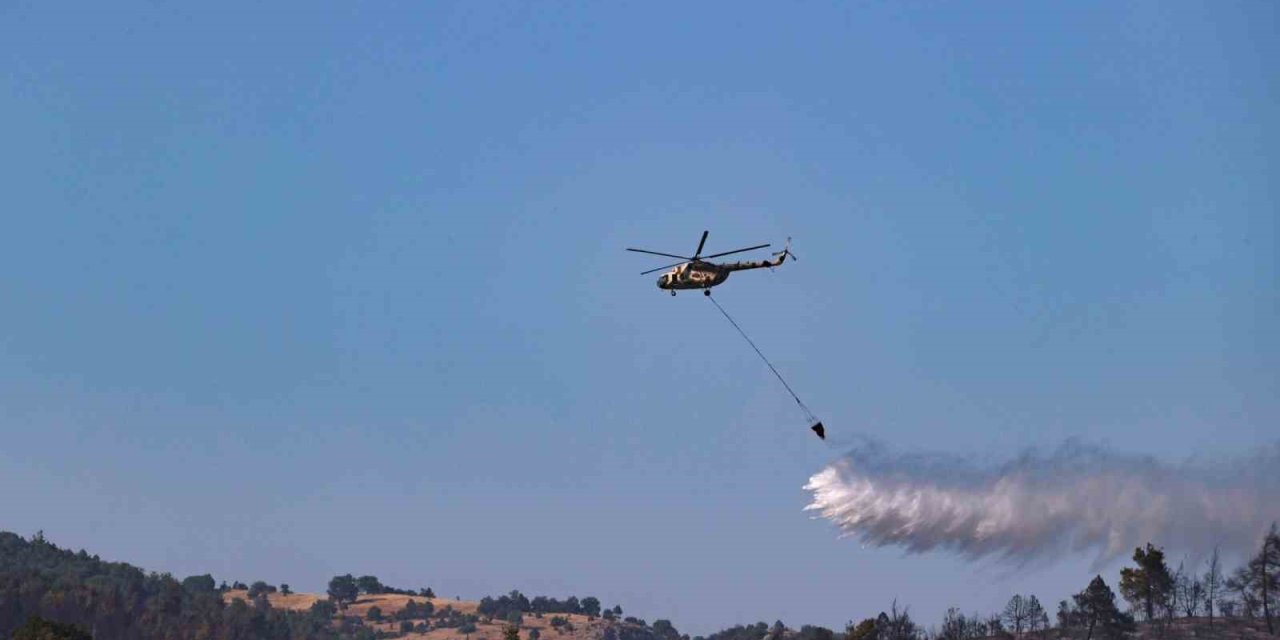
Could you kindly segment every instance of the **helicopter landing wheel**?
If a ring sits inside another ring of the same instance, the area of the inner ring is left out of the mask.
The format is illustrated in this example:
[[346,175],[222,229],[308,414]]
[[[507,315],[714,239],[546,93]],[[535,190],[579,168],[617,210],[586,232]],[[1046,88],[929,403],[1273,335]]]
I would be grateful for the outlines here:
[[711,293],[710,289],[704,289],[704,296],[708,296],[708,298],[711,294]]
[[675,290],[671,290],[670,295],[674,297],[676,295],[676,291]]

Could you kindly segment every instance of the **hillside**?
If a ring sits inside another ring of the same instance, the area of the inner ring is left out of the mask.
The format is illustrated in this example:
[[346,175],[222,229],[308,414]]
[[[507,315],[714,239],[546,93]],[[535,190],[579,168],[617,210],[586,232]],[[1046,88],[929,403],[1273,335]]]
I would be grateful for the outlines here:
[[[393,594],[362,595],[337,616],[354,621],[371,630],[400,634],[400,622],[394,618],[411,601],[418,603],[430,602],[437,612],[449,607],[458,613],[476,615],[480,602]],[[523,616],[519,632],[522,640],[529,640],[534,629],[542,640],[598,640],[606,635],[606,629],[613,629],[616,635],[628,635],[622,629],[638,634],[649,631],[640,625],[617,620],[611,621],[578,614],[545,614],[539,617],[529,612]],[[475,623],[476,631],[469,634],[460,633],[457,628],[434,628],[424,633],[420,632],[406,633],[398,636],[407,640],[501,640],[506,622],[499,620],[489,621],[482,617]],[[306,613],[316,602],[328,599],[325,595],[294,593],[286,596],[277,592],[266,595],[272,608]],[[227,604],[237,599],[249,602],[247,590],[231,590],[222,595]],[[375,607],[379,608],[385,620],[380,623],[367,620],[369,610]],[[565,618],[569,624],[556,628],[550,622],[556,616]]]
[[[513,610],[507,595],[477,602],[397,595],[376,590],[358,597],[341,611],[325,595],[270,593],[253,602],[245,589],[218,589],[210,575],[195,575],[179,580],[170,575],[149,572],[125,563],[105,561],[86,552],[60,548],[39,534],[28,540],[10,532],[0,532],[0,638],[6,638],[35,618],[71,624],[98,638],[130,640],[250,640],[373,640],[390,637],[443,639],[500,640],[504,622],[489,620],[489,616],[520,619],[520,640],[665,640],[683,640],[670,624],[659,620],[651,627],[638,620],[611,620],[579,613],[532,613],[532,607],[544,612],[578,610],[577,597],[562,602],[552,598],[519,599],[521,609]],[[599,610],[595,598],[584,598],[588,613]],[[368,620],[374,607],[381,611],[383,620]],[[410,620],[395,620],[400,613],[413,614]]]
[[[265,582],[252,585],[259,598],[251,599],[244,588],[218,588],[207,573],[178,580],[167,574],[150,573],[136,567],[57,547],[38,534],[30,540],[0,531],[0,638],[7,638],[19,628],[42,619],[74,625],[97,638],[131,640],[374,640],[396,638],[411,640],[501,640],[510,621],[517,621],[519,640],[690,640],[666,620],[649,623],[633,618],[616,619],[622,609],[604,610],[596,598],[528,598],[517,592],[475,602],[413,595],[381,585],[372,575],[359,578],[365,593],[359,594],[351,575],[335,577],[331,587],[349,603],[342,610],[324,594],[274,592]],[[997,617],[971,617],[954,628],[923,627],[895,607],[892,621],[883,612],[844,631],[806,625],[793,629],[761,623],[731,627],[697,640],[1010,640]],[[1271,640],[1262,619],[1243,617],[1219,618],[1212,629],[1203,617],[1181,617],[1168,622],[1118,625],[1113,636],[1133,640]],[[1073,622],[1071,628],[1020,634],[1019,640],[1053,640],[1086,637],[1084,626]],[[1108,603],[1115,597],[1106,589]]]
[[1178,618],[1169,623],[1163,623],[1156,625],[1145,623],[1139,625],[1136,637],[1140,640],[1193,640],[1197,639],[1232,640],[1275,640],[1276,636],[1267,633],[1266,624],[1262,619],[1231,618],[1215,620],[1211,628],[1207,618]]

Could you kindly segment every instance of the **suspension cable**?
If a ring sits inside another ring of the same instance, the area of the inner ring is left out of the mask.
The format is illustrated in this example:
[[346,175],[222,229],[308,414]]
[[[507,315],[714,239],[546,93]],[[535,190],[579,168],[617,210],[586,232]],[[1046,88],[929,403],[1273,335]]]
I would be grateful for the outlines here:
[[704,297],[707,297],[761,358],[786,389],[811,423],[820,423],[817,417],[803,402],[774,366],[738,324],[710,294]]

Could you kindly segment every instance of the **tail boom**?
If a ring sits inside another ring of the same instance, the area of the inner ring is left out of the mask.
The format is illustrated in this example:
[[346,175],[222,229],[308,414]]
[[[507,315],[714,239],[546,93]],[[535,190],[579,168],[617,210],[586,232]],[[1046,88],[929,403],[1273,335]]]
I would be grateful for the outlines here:
[[790,253],[790,239],[788,238],[786,245],[782,251],[774,253],[774,260],[750,261],[746,261],[717,265],[723,269],[729,271],[745,270],[763,268],[772,268],[780,266],[785,262],[788,256],[794,258],[794,254]]

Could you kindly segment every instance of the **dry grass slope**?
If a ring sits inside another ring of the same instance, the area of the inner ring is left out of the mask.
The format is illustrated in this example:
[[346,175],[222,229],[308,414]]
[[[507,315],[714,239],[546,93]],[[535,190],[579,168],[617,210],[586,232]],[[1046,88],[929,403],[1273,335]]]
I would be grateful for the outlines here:
[[[437,611],[447,606],[465,614],[476,614],[479,602],[392,594],[363,595],[338,615],[360,618],[368,628],[384,631],[399,631],[399,622],[390,619],[411,600],[420,603],[430,601]],[[605,627],[612,623],[597,618],[591,621],[587,616],[572,614],[553,614],[566,617],[574,628],[570,631],[562,631],[550,625],[551,613],[540,619],[530,614],[525,614],[519,635],[522,640],[528,640],[530,630],[538,629],[542,640],[597,640]],[[400,637],[411,640],[501,640],[504,622],[496,620],[490,623],[479,622],[475,633],[464,635],[454,628],[434,629],[426,633],[409,633]],[[287,596],[277,593],[268,594],[268,600],[273,608],[301,611],[309,610],[314,603],[328,598],[320,594],[293,593]],[[375,606],[380,608],[387,622],[375,623],[365,620],[369,610]],[[226,602],[238,599],[249,601],[246,590],[230,590],[223,595]]]

